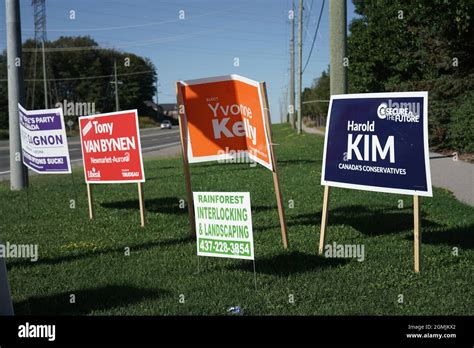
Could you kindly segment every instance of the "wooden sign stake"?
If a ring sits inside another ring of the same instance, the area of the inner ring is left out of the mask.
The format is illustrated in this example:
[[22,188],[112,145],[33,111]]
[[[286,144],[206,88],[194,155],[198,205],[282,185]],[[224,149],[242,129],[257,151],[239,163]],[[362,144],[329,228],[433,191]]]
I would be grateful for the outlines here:
[[413,196],[414,202],[413,200],[414,218],[414,270],[416,273],[420,273],[420,261],[421,233],[420,210],[420,197],[416,195]]
[[[421,268],[420,266],[421,254],[421,234],[420,201],[420,197],[414,194],[413,199],[414,227],[414,269],[415,273],[419,273]],[[319,248],[319,255],[323,254],[327,225],[328,217],[328,213],[330,193],[330,187],[326,185],[324,188],[323,206],[322,211],[320,235]]]
[[322,210],[321,224],[320,233],[319,250],[319,254],[322,255],[323,253],[325,243],[326,227],[327,229],[328,213],[329,204],[330,192],[330,187],[326,185],[324,187],[323,205]]
[[145,219],[144,202],[144,198],[143,183],[139,181],[138,186],[139,204],[140,209],[140,213],[141,227],[144,227],[145,225]]
[[78,203],[78,199],[75,183],[74,176],[72,168],[71,171],[70,175],[72,183],[74,195],[74,201],[77,206]]
[[280,188],[279,178],[277,168],[277,163],[275,159],[274,150],[273,146],[274,146],[271,129],[271,120],[268,103],[268,99],[266,87],[266,82],[260,82],[261,90],[263,94],[263,104],[265,115],[264,119],[266,124],[267,133],[270,144],[270,153],[273,165],[273,172],[272,170],[275,191],[279,215],[281,229],[281,233],[282,243],[285,249],[289,248],[288,247],[287,228],[286,223],[284,206],[282,200],[282,196]]
[[188,157],[188,147],[187,136],[186,121],[183,114],[180,109],[184,107],[180,88],[180,84],[181,83],[177,82],[177,89],[178,111],[179,126],[180,130],[181,145],[183,157],[183,166],[185,178],[186,192],[187,196],[188,210],[189,219],[191,226],[191,236],[194,237],[196,236],[196,230],[194,212],[194,205],[189,166]]
[[[183,156],[183,167],[184,171],[188,204],[188,213],[191,226],[192,236],[196,236],[196,230],[194,212],[194,206],[188,158],[188,148],[187,129],[185,116],[181,109],[184,107],[180,86],[181,86],[180,82],[177,82],[177,93],[178,109],[181,144]],[[270,154],[273,165],[273,172],[272,170],[275,191],[281,228],[282,242],[285,249],[288,248],[287,228],[286,223],[284,207],[281,193],[276,161],[273,148],[273,144],[271,130],[271,122],[268,105],[268,100],[265,82],[261,82],[260,85],[263,95],[263,103],[265,115],[264,119],[268,137],[270,144]]]
[[87,183],[87,195],[88,199],[89,215],[89,219],[92,220],[94,216],[93,201],[92,191],[91,184]]

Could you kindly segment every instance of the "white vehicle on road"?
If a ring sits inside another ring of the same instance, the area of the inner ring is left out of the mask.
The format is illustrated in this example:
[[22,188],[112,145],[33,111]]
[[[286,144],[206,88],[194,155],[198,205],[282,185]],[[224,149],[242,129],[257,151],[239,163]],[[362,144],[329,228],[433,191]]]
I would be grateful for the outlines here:
[[160,128],[163,129],[172,129],[172,125],[170,121],[169,120],[165,120],[161,122]]

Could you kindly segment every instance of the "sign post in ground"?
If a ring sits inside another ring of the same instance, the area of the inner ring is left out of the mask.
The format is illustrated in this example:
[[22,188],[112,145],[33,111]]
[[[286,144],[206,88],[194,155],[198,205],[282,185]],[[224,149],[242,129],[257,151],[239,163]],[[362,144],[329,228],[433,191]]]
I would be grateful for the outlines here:
[[188,212],[189,222],[191,226],[191,236],[196,236],[196,230],[194,214],[193,200],[193,196],[191,182],[191,178],[189,166],[188,153],[188,134],[186,122],[186,118],[184,112],[184,106],[181,93],[179,91],[179,84],[177,84],[177,93],[178,105],[179,123],[181,144],[183,163],[183,167],[185,179],[185,184],[187,199]]
[[89,207],[89,218],[94,219],[92,184],[117,183],[138,183],[138,192],[141,227],[145,225],[143,182],[145,178],[143,167],[137,110],[124,111],[80,117],[79,124],[84,167],[85,180],[87,184],[87,191]]
[[[288,244],[284,209],[278,175],[275,156],[271,139],[271,125],[265,84],[237,75],[222,76],[177,82],[177,95],[185,177],[188,200],[189,221],[193,224],[193,202],[189,164],[211,161],[233,161],[244,158],[257,162],[272,171],[280,221],[283,247],[287,248]],[[191,227],[195,235],[195,226]]]
[[324,148],[321,181],[324,191],[319,249],[320,255],[324,248],[327,226],[330,186],[353,189],[409,195],[413,196],[414,222],[414,271],[420,273],[421,240],[420,196],[432,196],[428,141],[428,92],[400,92],[394,93],[349,94],[331,96]]
[[89,219],[92,220],[94,219],[94,213],[93,200],[92,187],[90,183],[86,183],[87,191],[88,203]]
[[285,216],[285,212],[283,204],[277,167],[277,162],[275,158],[274,151],[274,146],[272,134],[271,129],[271,119],[268,102],[268,97],[265,82],[261,82],[260,85],[261,90],[263,93],[263,103],[265,116],[265,120],[266,128],[270,145],[270,149],[273,166],[272,174],[279,215],[281,230],[281,236],[283,245],[285,249],[288,247],[287,229]]

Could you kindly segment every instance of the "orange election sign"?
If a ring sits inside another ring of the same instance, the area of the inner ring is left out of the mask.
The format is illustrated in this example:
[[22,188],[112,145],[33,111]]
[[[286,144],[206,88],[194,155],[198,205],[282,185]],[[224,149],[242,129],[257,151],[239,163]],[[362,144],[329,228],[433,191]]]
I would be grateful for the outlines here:
[[273,171],[272,156],[267,131],[266,115],[263,108],[262,90],[259,83],[238,75],[224,76],[184,81],[180,81],[178,93],[181,95],[188,132],[188,161],[192,163],[219,160],[233,159],[242,154],[247,154],[249,158]]

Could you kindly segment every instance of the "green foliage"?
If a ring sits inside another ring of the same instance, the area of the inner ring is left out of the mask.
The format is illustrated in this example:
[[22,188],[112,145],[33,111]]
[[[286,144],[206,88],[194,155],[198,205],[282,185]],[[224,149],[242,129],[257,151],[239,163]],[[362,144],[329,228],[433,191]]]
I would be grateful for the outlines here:
[[159,123],[155,121],[155,119],[154,118],[150,116],[146,116],[140,115],[138,119],[140,129],[147,128],[151,128],[159,126]]
[[453,114],[451,122],[451,126],[448,133],[448,139],[454,148],[464,152],[474,153],[474,92],[471,91],[470,93],[466,93],[462,98],[462,102]]
[[[314,80],[311,88],[305,88],[302,94],[302,101],[329,100],[330,96],[330,87],[329,68],[328,71],[323,71],[320,77]],[[328,110],[328,103],[316,102],[318,103],[313,103],[303,104],[303,116],[313,119],[319,116],[326,117]]]
[[0,140],[5,140],[9,139],[9,133],[8,129],[0,129]]
[[[45,48],[50,49],[71,48],[68,50],[46,51],[49,79],[61,79],[54,81],[50,80],[48,85],[50,106],[54,106],[58,103],[62,103],[65,99],[69,102],[94,103],[96,112],[106,112],[115,111],[114,87],[111,83],[113,73],[114,61],[117,61],[117,74],[133,74],[125,76],[119,76],[118,80],[123,83],[119,85],[120,109],[138,109],[140,113],[149,112],[143,102],[152,99],[155,91],[154,80],[156,74],[154,65],[150,60],[130,53],[120,52],[110,49],[100,49],[97,43],[91,37],[61,37],[57,40],[45,43]],[[25,81],[26,108],[34,109],[44,108],[43,72],[41,68],[41,52],[33,52],[36,47],[34,40],[27,40],[23,45],[23,61],[24,75],[26,80],[36,79],[36,81]],[[6,91],[7,81],[0,81],[0,128],[4,127],[8,119],[6,109],[8,105]],[[0,78],[6,78],[6,57],[4,53],[0,58]],[[34,67],[35,55],[37,60],[36,76],[34,76]],[[152,71],[151,73],[141,74],[134,74],[143,71]],[[95,78],[88,78],[93,76],[103,76]]]
[[350,23],[350,35],[348,39],[348,46],[350,63],[349,68],[349,89],[351,93],[370,92],[427,90],[429,94],[429,117],[431,145],[437,147],[448,147],[456,145],[446,137],[452,121],[453,113],[459,106],[458,100],[464,99],[463,94],[473,88],[474,65],[470,62],[474,59],[474,3],[469,0],[437,0],[416,2],[396,0],[394,1],[354,1],[356,12],[359,16]]
[[464,78],[457,78],[452,75],[445,75],[435,79],[418,81],[414,80],[400,83],[393,91],[415,91],[424,90],[429,91],[429,126],[430,144],[435,148],[450,148],[459,150],[455,146],[448,138],[448,131],[451,126],[452,115],[459,107],[465,97],[465,93],[474,89],[474,73]]

